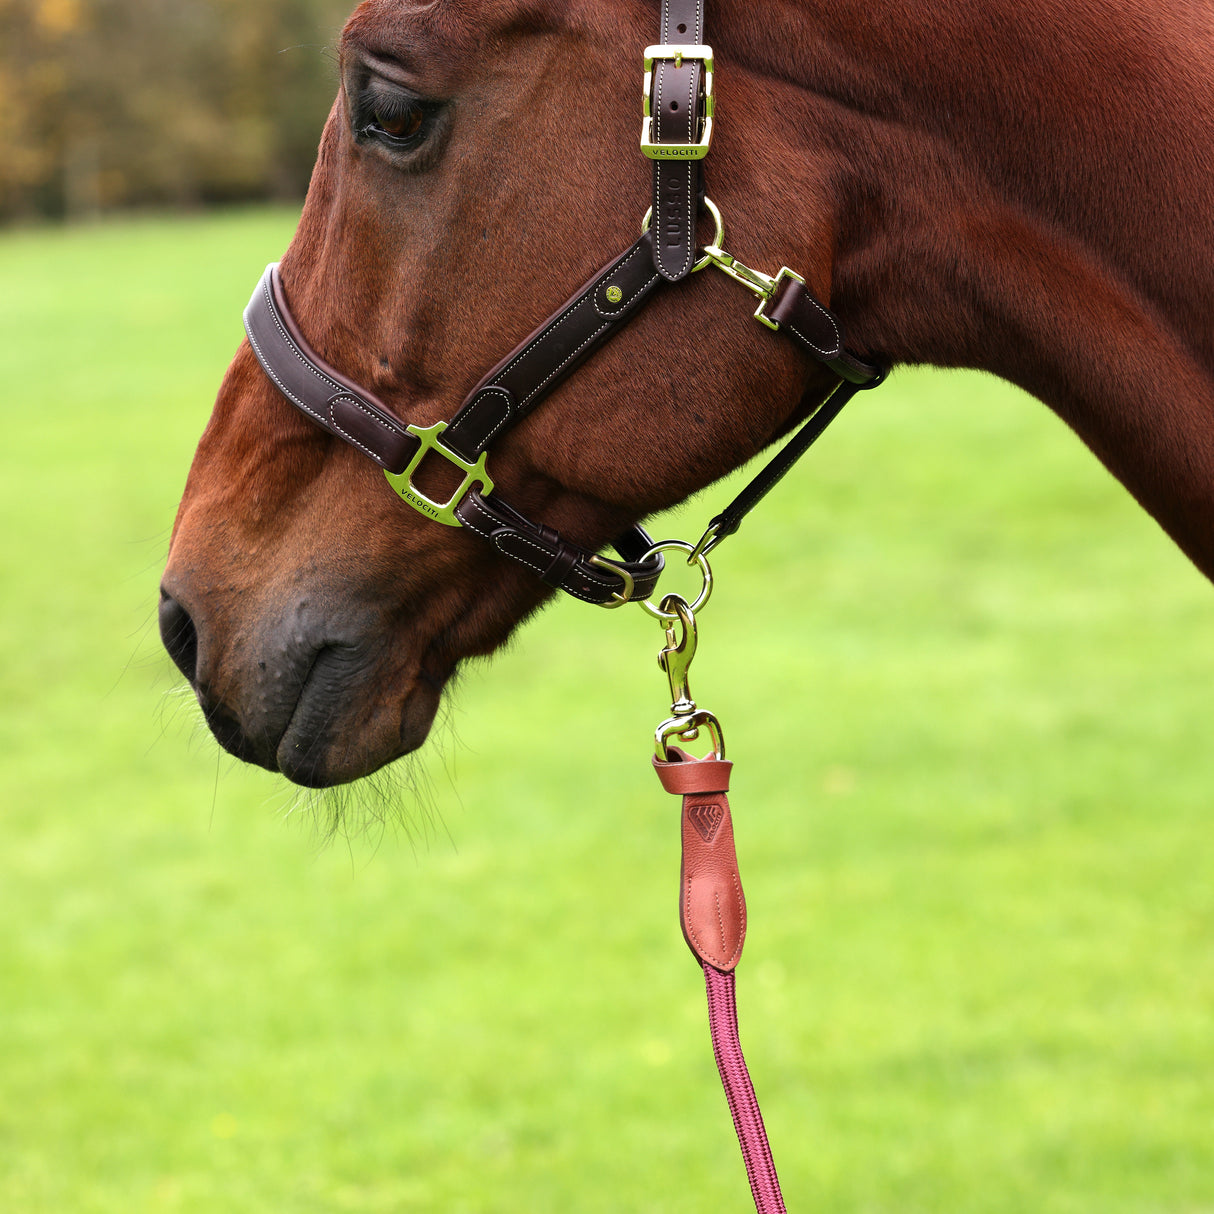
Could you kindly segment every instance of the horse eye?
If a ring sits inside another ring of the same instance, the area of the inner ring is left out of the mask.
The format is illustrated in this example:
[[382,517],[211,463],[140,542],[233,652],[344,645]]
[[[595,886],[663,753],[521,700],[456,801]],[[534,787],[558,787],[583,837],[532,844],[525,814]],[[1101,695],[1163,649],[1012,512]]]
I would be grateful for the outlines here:
[[422,127],[425,115],[420,106],[414,106],[401,113],[391,113],[377,110],[372,114],[375,127],[395,139],[408,139],[418,134]]

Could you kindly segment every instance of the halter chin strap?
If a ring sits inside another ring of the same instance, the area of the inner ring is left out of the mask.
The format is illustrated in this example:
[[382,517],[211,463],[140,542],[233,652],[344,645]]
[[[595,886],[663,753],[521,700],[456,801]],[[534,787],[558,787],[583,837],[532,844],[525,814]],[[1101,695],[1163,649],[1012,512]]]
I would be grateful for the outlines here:
[[[622,328],[658,290],[712,264],[761,297],[755,319],[788,336],[805,352],[845,381],[776,458],[712,524],[697,550],[704,553],[738,528],[744,516],[810,446],[858,388],[876,386],[885,371],[846,350],[840,321],[811,295],[801,277],[784,266],[774,278],[745,267],[721,248],[724,233],[719,213],[703,193],[702,161],[711,143],[714,106],[712,49],[703,44],[704,0],[662,0],[661,43],[646,49],[642,150],[654,163],[653,219],[642,236],[594,276],[555,313],[484,376],[451,420],[423,427],[398,419],[375,395],[340,373],[311,348],[290,310],[276,264],[268,266],[244,314],[246,332],[259,363],[282,394],[313,421],[378,463],[402,500],[433,521],[472,529],[502,554],[526,566],[550,586],[605,608],[651,597],[664,564],[644,529],[632,527],[614,542],[622,560],[607,560],[518,513],[496,495],[485,457],[490,444],[529,414],[556,386]],[[413,475],[431,453],[460,469],[463,482],[448,501],[434,501],[414,486]],[[718,222],[715,239],[696,260],[695,226],[702,203]]]

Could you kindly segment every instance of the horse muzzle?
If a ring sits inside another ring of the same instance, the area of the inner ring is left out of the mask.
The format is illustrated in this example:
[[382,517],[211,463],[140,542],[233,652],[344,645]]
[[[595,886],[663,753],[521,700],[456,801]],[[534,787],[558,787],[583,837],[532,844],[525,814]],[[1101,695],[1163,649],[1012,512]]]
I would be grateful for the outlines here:
[[422,673],[420,662],[403,659],[391,645],[375,612],[358,614],[321,598],[299,598],[287,603],[263,603],[236,616],[222,594],[204,596],[191,591],[187,581],[165,577],[159,609],[160,632],[165,648],[196,694],[206,723],[221,746],[235,757],[285,775],[290,781],[308,787],[327,787],[360,778],[418,747],[425,739],[438,706],[445,677]]

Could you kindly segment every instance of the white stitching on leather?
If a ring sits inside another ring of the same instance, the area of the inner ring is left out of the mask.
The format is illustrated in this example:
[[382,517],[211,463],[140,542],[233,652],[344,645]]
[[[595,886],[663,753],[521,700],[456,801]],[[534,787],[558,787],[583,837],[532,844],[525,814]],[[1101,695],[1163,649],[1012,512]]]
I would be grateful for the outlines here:
[[336,393],[348,392],[348,390],[318,370],[305,356],[286,329],[279,315],[273,298],[268,275],[263,284],[263,289],[265,293],[270,314],[281,336],[290,349],[308,371],[323,382],[330,385]]
[[641,285],[633,295],[622,302],[619,308],[612,313],[602,308],[595,302],[595,310],[601,315],[613,320],[629,307],[640,293],[646,290],[661,277],[656,273]]
[[497,393],[506,399],[506,413],[485,437],[484,442],[479,446],[483,449],[497,432],[510,418],[512,414],[511,405],[513,398],[507,389],[497,385],[487,385],[479,390],[466,415],[467,419],[474,417],[479,409],[487,402],[487,393]]
[[547,567],[550,567],[555,558],[539,545],[517,531],[511,529],[503,539],[517,540],[536,551],[542,556],[548,556],[548,566],[544,566],[536,564],[522,556],[504,549],[500,541],[494,543],[502,554],[514,559],[532,569],[542,576]]
[[[528,403],[574,358],[592,341],[610,326],[611,321],[607,321],[597,329],[574,350],[565,360],[525,397],[517,403],[519,411]],[[544,338],[554,332],[573,315],[575,308],[585,300],[584,296],[563,313],[554,323],[544,330]],[[509,364],[500,372],[497,378],[501,378],[508,374],[519,362],[536,349],[536,343],[531,343]],[[480,392],[495,391],[509,395],[505,389],[495,384],[486,386]]]
[[835,336],[835,352],[823,349],[810,340],[794,326],[786,321],[785,326],[798,336],[811,349],[825,357],[837,357],[842,351],[842,335],[833,314],[820,304],[808,290],[803,289],[803,293],[808,302],[822,314],[830,324]]
[[284,385],[266,359],[256,339],[251,332],[246,334],[256,354],[264,372],[268,375],[279,390],[289,401],[323,424],[325,424],[325,419],[305,402],[299,398]]
[[[565,322],[588,300],[596,313],[607,318],[608,323],[601,326],[528,395],[518,402],[515,410],[508,409],[506,414],[484,439],[483,448],[516,412],[521,410],[535,398],[560,371],[590,343],[598,337],[621,312],[631,305],[637,294],[651,286],[658,279],[657,273],[648,279],[638,291],[624,301],[617,312],[609,313],[598,306],[597,297],[599,290],[625,269],[630,261],[641,253],[642,249],[636,248],[622,260],[607,277],[599,279],[589,289],[566,307],[543,331],[540,337],[526,346],[495,376],[495,381],[504,378]],[[505,396],[508,407],[513,399],[509,391],[494,381],[477,390],[476,398],[492,391]],[[474,398],[466,417],[471,419],[486,400]]]
[[[695,241],[695,194],[694,181],[696,169],[694,161],[685,166],[689,179],[687,194],[687,244],[686,255],[681,273],[686,273],[691,263]],[[688,143],[693,141],[695,134],[695,72],[692,71],[689,86],[687,132]]]
[[[666,260],[663,250],[661,214],[662,174],[666,163],[660,159],[656,161],[654,212],[654,223],[657,233],[655,248],[657,259],[665,268]],[[687,190],[688,202],[686,254],[679,275],[685,275],[691,262],[694,243],[694,189]],[[664,85],[664,63],[658,63],[657,68],[657,117],[654,136],[655,142],[662,143],[662,93]],[[689,93],[690,99],[688,113],[689,141],[694,134],[693,120],[694,112],[694,72]],[[690,174],[694,172],[694,164],[676,166]]]
[[368,454],[374,461],[382,466],[385,462],[383,456],[365,445],[339,425],[333,413],[333,406],[339,402],[351,404],[364,414],[394,438],[399,433],[388,425],[362,402],[347,393],[345,393],[328,401],[330,424],[333,430],[346,440]]
[[479,501],[468,496],[457,507],[457,512],[466,503],[486,521],[476,520],[482,524],[478,527],[468,519],[463,519],[464,524],[484,539],[491,539],[492,532],[495,528],[493,524],[497,522],[482,505]]
[[810,340],[794,326],[786,322],[785,326],[798,336],[812,350],[816,353],[824,357],[836,357],[839,351],[832,352],[824,349],[816,345]]
[[[545,556],[550,557],[546,550],[509,524],[499,522],[483,506],[479,500],[469,497],[460,506],[461,510],[466,503],[470,508],[469,517],[461,517],[464,524],[482,538],[493,542],[494,533],[501,527],[507,531],[505,538],[518,540]],[[495,542],[494,547],[500,554],[525,565],[542,577],[554,558],[550,558],[548,567],[542,567],[513,552],[507,550]],[[586,568],[580,555],[575,561],[569,572],[575,571],[589,583],[610,591],[609,586]],[[597,606],[602,601],[562,581],[558,588],[575,597]]]
[[520,409],[530,402],[533,398],[543,391],[547,384],[557,377],[566,365],[575,358],[604,331],[611,326],[612,321],[607,321],[593,332],[526,397],[519,404]]
[[[516,553],[508,551],[498,543],[493,544],[500,553],[530,568],[542,578],[554,559],[546,550],[518,531],[512,529],[505,538],[514,539],[528,546],[543,556],[550,557],[548,566],[538,565]],[[598,600],[592,598],[583,592],[562,582],[557,588],[588,603],[597,604]],[[573,568],[578,568],[581,558],[576,558]],[[586,577],[584,570],[578,570]]]
[[617,309],[613,311],[599,306],[597,299],[599,288],[605,287],[613,281],[618,273],[624,270],[628,263],[643,250],[636,248],[615,267],[611,274],[596,283],[590,293],[590,298],[597,313],[605,317],[616,317],[629,307],[636,295],[650,286],[660,276],[656,274],[645,282],[634,294],[623,300]]

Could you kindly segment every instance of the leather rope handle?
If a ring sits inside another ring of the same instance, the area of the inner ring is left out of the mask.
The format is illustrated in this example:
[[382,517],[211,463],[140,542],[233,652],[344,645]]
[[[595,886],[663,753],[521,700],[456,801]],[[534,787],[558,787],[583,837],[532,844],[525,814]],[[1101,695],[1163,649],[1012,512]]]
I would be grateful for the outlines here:
[[703,967],[714,1056],[741,1150],[757,1214],[787,1214],[761,1111],[741,1046],[736,1003],[736,976],[733,970],[741,956],[746,927],[746,909],[737,865],[727,793],[732,763],[714,758],[697,759],[677,748],[670,749],[670,762],[652,761],[665,790],[682,798],[683,860],[680,887],[680,916],[685,940]]

